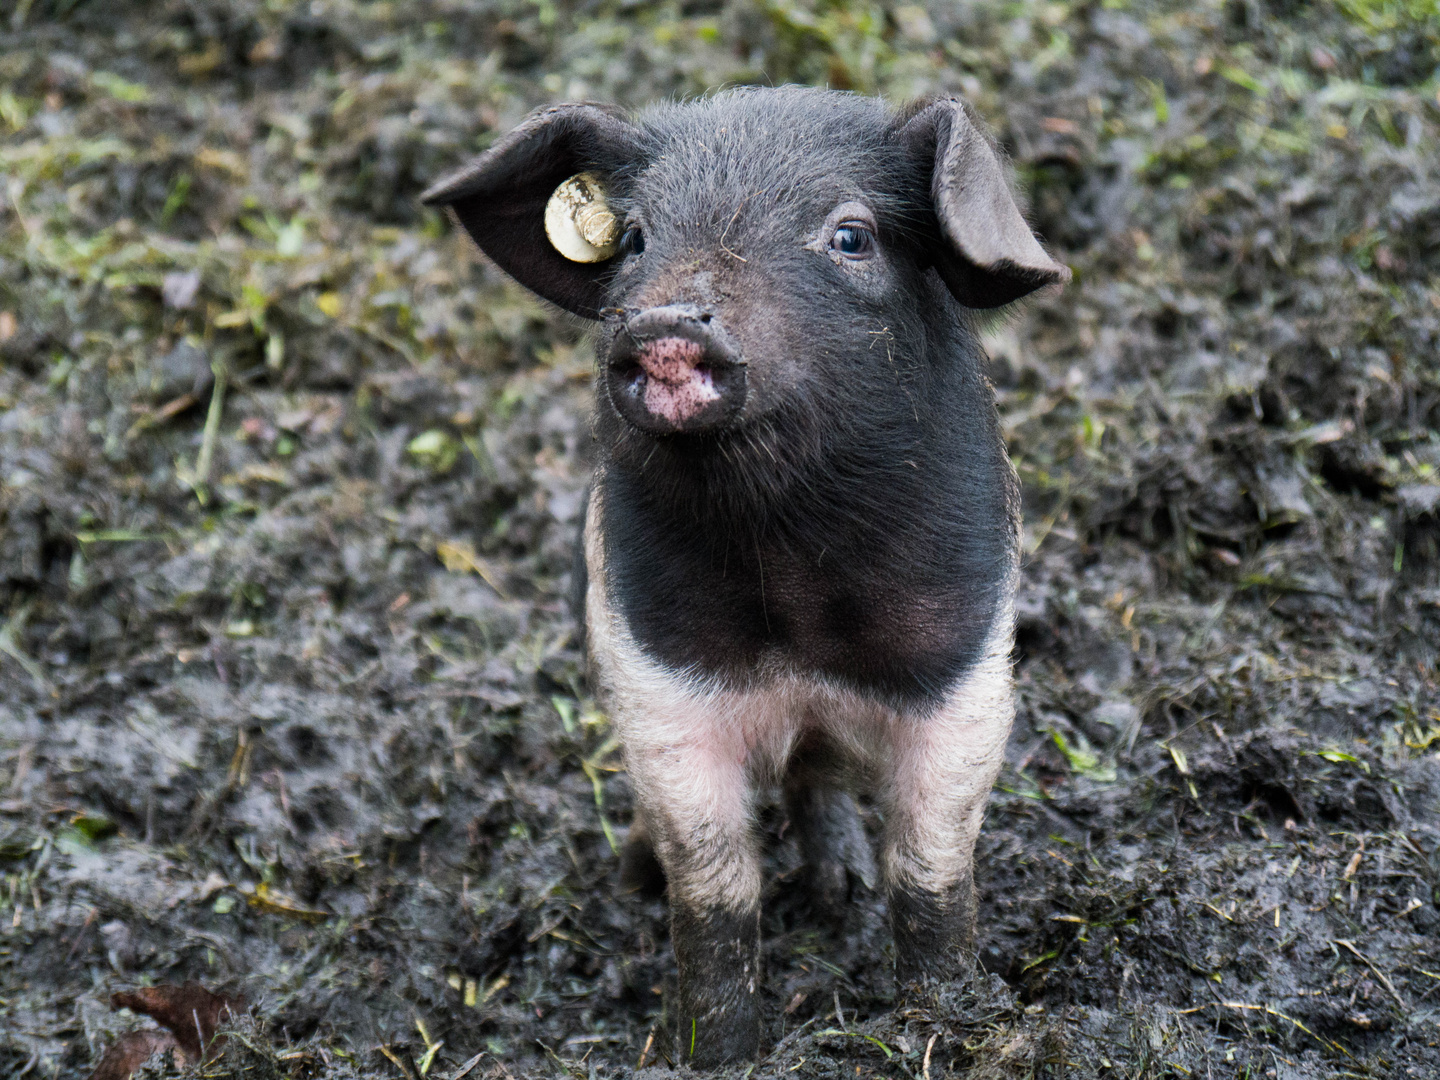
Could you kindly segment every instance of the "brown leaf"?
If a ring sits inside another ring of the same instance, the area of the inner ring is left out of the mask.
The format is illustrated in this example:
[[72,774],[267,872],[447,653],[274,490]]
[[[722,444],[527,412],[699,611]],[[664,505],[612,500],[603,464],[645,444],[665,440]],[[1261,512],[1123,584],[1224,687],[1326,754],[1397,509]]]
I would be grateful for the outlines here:
[[223,1041],[215,1038],[216,1030],[222,1022],[235,1018],[243,1008],[243,1002],[212,993],[198,983],[188,982],[182,986],[164,985],[117,993],[111,996],[112,1009],[126,1008],[150,1016],[171,1031],[180,1048],[193,1063],[215,1055],[223,1048]]
[[158,1051],[173,1051],[178,1049],[175,1038],[168,1032],[151,1029],[128,1032],[107,1049],[89,1080],[129,1080],[134,1071]]

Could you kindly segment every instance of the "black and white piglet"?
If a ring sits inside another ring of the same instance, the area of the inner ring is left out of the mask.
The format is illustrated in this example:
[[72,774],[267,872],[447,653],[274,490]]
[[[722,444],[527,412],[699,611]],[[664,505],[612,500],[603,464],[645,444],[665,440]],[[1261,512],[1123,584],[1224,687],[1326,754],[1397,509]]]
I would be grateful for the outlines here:
[[424,200],[449,207],[485,253],[522,284],[571,312],[599,321],[596,433],[600,454],[585,521],[585,621],[593,681],[621,734],[639,811],[625,855],[632,875],[652,850],[667,880],[680,982],[680,1053],[701,1067],[757,1054],[761,864],[754,824],[757,800],[779,785],[822,902],[843,900],[849,871],[865,877],[873,866],[849,791],[870,789],[884,813],[880,870],[892,922],[898,980],[949,978],[965,969],[974,934],[973,847],[1012,721],[1011,655],[1018,544],[1016,481],[1003,445],[970,309],[996,308],[1070,275],[1040,247],[1015,206],[997,157],[957,99],[931,100],[894,113],[880,101],[830,91],[740,89],[627,117],[602,105],[574,104],[541,110]]

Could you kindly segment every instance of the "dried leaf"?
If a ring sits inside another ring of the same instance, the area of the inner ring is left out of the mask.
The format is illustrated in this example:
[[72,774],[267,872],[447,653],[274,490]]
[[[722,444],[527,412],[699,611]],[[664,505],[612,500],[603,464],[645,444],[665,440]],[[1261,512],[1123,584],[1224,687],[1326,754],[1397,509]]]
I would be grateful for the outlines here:
[[223,1046],[224,1040],[215,1038],[220,1024],[237,1018],[243,1008],[243,1001],[212,993],[196,982],[188,982],[181,986],[164,985],[117,993],[111,996],[112,1009],[127,1008],[151,1017],[173,1032],[175,1041],[191,1062],[216,1055]]

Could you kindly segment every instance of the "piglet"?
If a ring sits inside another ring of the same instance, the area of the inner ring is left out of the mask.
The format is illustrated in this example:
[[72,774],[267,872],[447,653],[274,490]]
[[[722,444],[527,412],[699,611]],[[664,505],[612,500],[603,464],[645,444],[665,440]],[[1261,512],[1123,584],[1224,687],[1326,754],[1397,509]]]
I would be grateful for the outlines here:
[[657,861],[668,889],[679,978],[678,1053],[697,1068],[755,1057],[761,1047],[759,919],[762,873],[755,819],[758,801],[781,789],[821,906],[843,903],[852,873],[864,879],[874,866],[851,792],[869,790],[884,814],[879,875],[888,903],[899,983],[954,978],[974,962],[973,849],[1013,718],[1011,658],[1019,534],[1017,483],[1003,443],[972,310],[999,307],[1070,275],[1042,249],[1017,209],[997,155],[958,99],[938,98],[892,112],[882,101],[817,89],[741,89],[650,109],[633,118],[604,105],[570,104],[540,110],[423,200],[447,207],[493,262],[540,296],[598,324],[595,429],[599,455],[584,523],[584,622],[592,682],[621,735],[638,809],[623,861],[632,881]]

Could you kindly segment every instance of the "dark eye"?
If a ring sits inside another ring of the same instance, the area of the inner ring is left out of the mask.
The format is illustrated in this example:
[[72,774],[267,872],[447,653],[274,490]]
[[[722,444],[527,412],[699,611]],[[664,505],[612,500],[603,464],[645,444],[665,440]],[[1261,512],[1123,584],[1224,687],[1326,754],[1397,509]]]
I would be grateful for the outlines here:
[[848,258],[864,258],[871,253],[875,240],[873,233],[867,226],[854,222],[845,222],[836,228],[831,240],[831,249]]
[[631,225],[623,234],[620,243],[620,251],[622,255],[637,255],[643,253],[645,246],[644,237],[639,227]]

